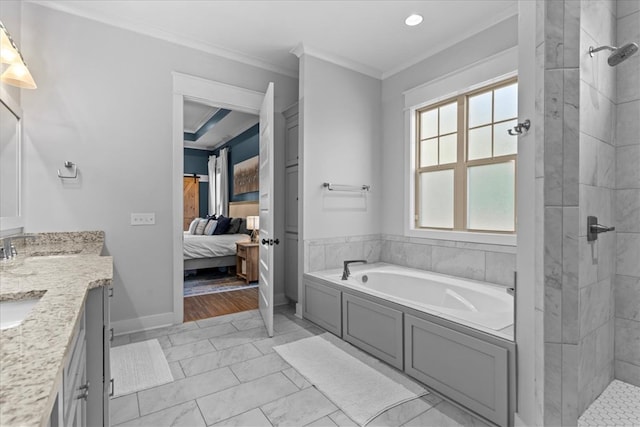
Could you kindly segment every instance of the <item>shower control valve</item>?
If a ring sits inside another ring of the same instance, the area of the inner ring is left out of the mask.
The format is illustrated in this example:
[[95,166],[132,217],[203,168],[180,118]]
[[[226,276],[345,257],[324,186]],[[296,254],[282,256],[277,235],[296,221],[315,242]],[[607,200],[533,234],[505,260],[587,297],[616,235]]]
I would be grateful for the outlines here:
[[598,234],[611,231],[615,231],[615,227],[609,226],[605,226],[598,223],[597,217],[593,216],[588,216],[587,221],[587,241],[594,241],[598,239]]

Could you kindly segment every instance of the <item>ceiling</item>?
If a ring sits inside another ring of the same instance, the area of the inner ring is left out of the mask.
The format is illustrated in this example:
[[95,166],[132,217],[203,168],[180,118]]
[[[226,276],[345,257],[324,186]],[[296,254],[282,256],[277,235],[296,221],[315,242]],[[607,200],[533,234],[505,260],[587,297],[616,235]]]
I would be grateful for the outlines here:
[[[517,0],[425,0],[419,1],[295,0],[235,0],[231,1],[157,0],[26,0],[31,2],[186,46],[298,78],[298,58],[291,52],[300,50],[374,77],[384,79],[517,13]],[[258,122],[257,116],[232,111],[195,142],[185,141],[185,147],[211,149],[238,135]],[[185,132],[194,133],[216,113],[217,108],[188,101],[184,105]],[[405,18],[414,12],[424,16],[423,23],[412,28],[404,24]]]
[[[222,119],[196,141],[184,141],[184,147],[191,148],[212,150],[228,141],[258,123],[259,117],[254,115],[237,111],[232,111]],[[212,117],[218,112],[219,108],[202,104],[189,100],[185,100],[183,109],[184,119],[184,132],[195,133],[199,129]]]
[[[439,0],[405,1],[308,0],[286,1],[269,0],[253,1],[232,1],[108,0],[79,1],[61,0],[30,0],[35,3],[188,46],[292,76],[298,77],[298,60],[290,51],[303,44],[307,51],[378,78],[385,78],[487,28],[504,19],[517,13],[517,0]],[[407,27],[403,21],[410,13],[418,13],[424,16],[424,23],[415,27]]]

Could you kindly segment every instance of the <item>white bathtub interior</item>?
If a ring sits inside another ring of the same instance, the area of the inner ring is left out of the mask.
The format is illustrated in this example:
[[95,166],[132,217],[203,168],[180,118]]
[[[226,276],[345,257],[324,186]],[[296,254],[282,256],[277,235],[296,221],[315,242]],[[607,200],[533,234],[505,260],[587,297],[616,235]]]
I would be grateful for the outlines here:
[[342,270],[328,270],[310,274],[349,288],[441,317],[513,341],[513,297],[506,292],[506,288],[482,282],[382,263],[376,263],[351,267],[351,276],[346,280],[341,280]]

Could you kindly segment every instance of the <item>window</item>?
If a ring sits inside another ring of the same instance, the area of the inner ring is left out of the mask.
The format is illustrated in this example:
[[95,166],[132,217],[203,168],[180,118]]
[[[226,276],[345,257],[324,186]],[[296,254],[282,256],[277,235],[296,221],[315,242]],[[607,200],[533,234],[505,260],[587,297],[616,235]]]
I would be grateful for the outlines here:
[[515,186],[517,147],[517,138],[509,135],[506,131],[517,124],[517,80],[514,78],[416,110],[416,114],[415,221],[415,229],[435,229],[500,233],[515,233]]

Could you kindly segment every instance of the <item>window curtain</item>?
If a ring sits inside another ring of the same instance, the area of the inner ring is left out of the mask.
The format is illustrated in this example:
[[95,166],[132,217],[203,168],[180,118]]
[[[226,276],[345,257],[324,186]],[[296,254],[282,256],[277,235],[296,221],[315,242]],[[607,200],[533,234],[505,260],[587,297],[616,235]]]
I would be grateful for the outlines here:
[[217,204],[216,215],[223,215],[228,217],[228,209],[229,195],[228,190],[229,186],[228,179],[228,148],[223,148],[220,152],[216,162],[216,176],[217,198]]
[[208,187],[208,214],[212,215],[216,213],[216,207],[217,195],[216,187],[217,183],[216,168],[216,161],[217,157],[214,155],[208,157],[208,180],[209,178]]

